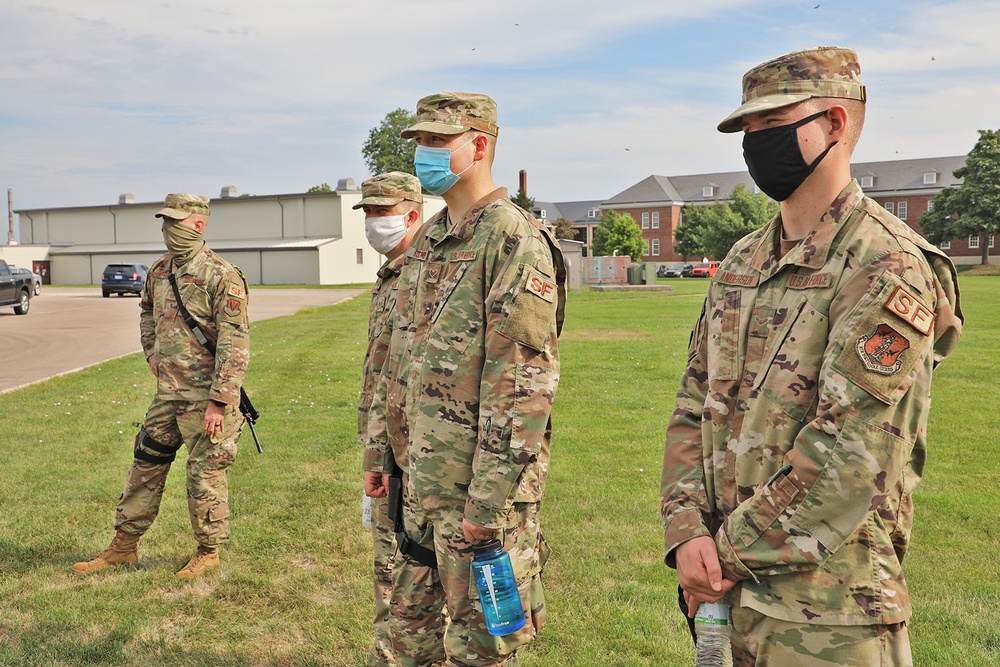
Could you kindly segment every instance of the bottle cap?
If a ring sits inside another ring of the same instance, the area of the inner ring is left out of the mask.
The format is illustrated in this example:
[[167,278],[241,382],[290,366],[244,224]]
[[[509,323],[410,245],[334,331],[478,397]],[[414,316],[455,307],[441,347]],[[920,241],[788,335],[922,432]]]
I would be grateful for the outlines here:
[[477,542],[472,544],[472,547],[474,554],[479,555],[489,553],[495,551],[502,550],[502,543],[497,539],[493,538],[488,540]]

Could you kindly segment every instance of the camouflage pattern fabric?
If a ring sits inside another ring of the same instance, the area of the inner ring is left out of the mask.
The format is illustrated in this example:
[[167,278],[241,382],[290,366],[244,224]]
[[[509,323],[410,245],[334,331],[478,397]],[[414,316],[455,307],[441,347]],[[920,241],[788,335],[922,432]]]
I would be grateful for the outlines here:
[[788,622],[770,618],[751,609],[737,607],[732,610],[733,630],[733,667],[751,667],[765,664],[771,667],[883,667],[887,665],[894,667],[912,667],[913,663],[906,624],[849,626],[827,626]]
[[[484,197],[460,220],[450,224],[445,210],[423,226],[409,246],[401,273],[387,371],[381,376],[372,406],[372,424],[385,423],[388,427],[383,434],[370,427],[364,469],[378,472],[387,471],[393,457],[407,465],[409,502],[419,509],[441,497],[461,504],[466,519],[487,528],[506,529],[515,504],[541,502],[549,464],[550,414],[559,374],[557,334],[565,301],[565,272],[560,251],[549,231],[509,201],[502,188]],[[456,628],[468,623],[461,614],[471,608],[467,590],[449,590],[450,578],[440,580]],[[447,545],[451,533],[443,533],[435,541],[435,548]],[[452,557],[439,551],[438,559]]]
[[[358,408],[358,440],[362,445],[367,442],[371,402],[376,382],[384,367],[391,335],[390,316],[394,311],[399,271],[403,261],[403,256],[383,263],[371,293],[371,303],[369,313],[368,344],[362,370],[362,384]],[[392,653],[389,629],[389,603],[392,587],[392,570],[396,546],[395,536],[388,515],[388,498],[372,498],[372,536],[373,540],[375,616],[374,621],[375,639],[368,661],[369,667],[377,667],[396,664]],[[377,430],[384,434],[384,425],[380,425]]]
[[[371,303],[369,311],[368,344],[362,368],[362,383],[358,407],[358,442],[364,446],[373,440],[381,443],[386,441],[384,411],[371,409],[377,383],[386,365],[393,325],[392,318],[395,312],[399,275],[404,259],[403,255],[392,260],[386,261],[379,269],[376,282],[371,291]],[[382,446],[366,448],[364,469],[367,470],[381,462],[385,452]],[[391,472],[391,466],[380,472]],[[399,465],[405,468],[405,458]]]
[[[144,419],[144,428],[149,437],[161,444],[176,447],[185,442],[188,450],[186,482],[189,512],[196,540],[203,547],[215,547],[229,540],[228,469],[237,456],[237,446],[244,420],[236,405],[225,408],[223,433],[211,438],[202,430],[207,402],[169,401],[154,398]],[[130,468],[116,512],[115,528],[129,533],[141,535],[147,531],[157,516],[171,463],[156,464],[136,459]],[[160,456],[159,452],[143,447],[147,455]]]
[[836,98],[857,100],[863,102],[867,100],[866,88],[861,83],[859,61],[854,50],[838,47],[816,47],[790,53],[756,66],[744,74],[742,105],[718,125],[718,131],[728,133],[741,131],[741,120],[743,116],[786,106],[813,98]]
[[960,336],[962,320],[954,266],[946,256],[863,194],[854,180],[836,198],[815,229],[780,260],[777,251],[781,230],[780,217],[736,244],[712,280],[689,350],[689,359],[667,431],[662,480],[662,510],[667,564],[673,565],[676,546],[701,534],[715,537],[725,577],[742,583],[731,593],[734,603],[789,622],[832,625],[870,625],[900,623],[912,614],[901,565],[909,542],[913,516],[912,494],[924,471],[930,386],[934,367],[954,350]]
[[486,629],[482,607],[471,572],[472,546],[463,536],[464,503],[460,498],[424,497],[418,506],[410,508],[405,515],[407,533],[428,548],[433,547],[438,556],[438,570],[427,568],[403,556],[397,560],[393,573],[393,593],[390,622],[398,665],[416,667],[430,664],[426,656],[441,648],[440,611],[444,603],[451,614],[451,621],[443,627],[443,646],[450,665],[466,667],[487,666],[517,667],[516,650],[533,640],[544,624],[546,615],[544,594],[541,583],[541,571],[549,555],[549,549],[539,529],[539,503],[516,503],[509,513],[504,531],[499,537],[511,559],[526,620],[525,626],[515,633],[501,637],[490,635]]
[[499,129],[497,122],[497,105],[491,97],[482,94],[458,92],[444,92],[430,95],[420,99],[417,104],[415,124],[400,133],[402,138],[412,138],[419,131],[448,135],[463,133],[472,130],[478,130],[497,137]]
[[[201,401],[212,400],[228,405],[238,405],[241,388],[249,359],[249,325],[247,313],[248,287],[241,271],[224,260],[206,246],[185,264],[176,267],[168,253],[157,259],[149,270],[141,297],[140,333],[142,346],[147,359],[152,355],[157,371],[157,397],[163,400]],[[179,312],[173,291],[168,281],[168,272],[173,270],[184,305],[209,338],[215,342],[217,348],[215,357],[196,339]]]
[[367,663],[369,667],[391,666],[396,664],[392,650],[389,624],[390,604],[392,589],[392,575],[396,549],[396,542],[392,523],[388,516],[388,497],[372,498],[372,526],[371,531],[373,542],[375,615],[374,622],[375,639]]
[[403,172],[389,172],[364,180],[361,187],[362,199],[351,208],[355,210],[362,208],[366,205],[377,206],[393,206],[404,201],[411,201],[419,204],[423,202],[422,189],[418,178],[411,174]]

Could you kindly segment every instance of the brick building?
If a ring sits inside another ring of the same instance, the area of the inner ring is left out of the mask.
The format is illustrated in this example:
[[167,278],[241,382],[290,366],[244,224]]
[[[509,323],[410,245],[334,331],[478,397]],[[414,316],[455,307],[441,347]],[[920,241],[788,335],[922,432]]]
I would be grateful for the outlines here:
[[[577,231],[577,240],[584,242],[584,252],[588,255],[593,238],[593,230],[607,209],[631,215],[642,229],[647,248],[642,260],[662,263],[701,259],[681,257],[674,249],[674,232],[684,220],[684,208],[726,202],[735,185],[743,184],[752,192],[760,192],[746,171],[665,177],[652,175],[608,199],[558,203],[536,202],[534,214],[550,224],[561,216],[572,220]],[[965,164],[965,156],[946,157],[859,163],[852,165],[852,176],[858,180],[865,193],[920,233],[919,217],[931,207],[933,199],[943,188],[958,186],[961,182],[952,173]],[[993,248],[993,239],[972,238],[953,239],[940,245],[958,264],[980,263],[982,242]]]

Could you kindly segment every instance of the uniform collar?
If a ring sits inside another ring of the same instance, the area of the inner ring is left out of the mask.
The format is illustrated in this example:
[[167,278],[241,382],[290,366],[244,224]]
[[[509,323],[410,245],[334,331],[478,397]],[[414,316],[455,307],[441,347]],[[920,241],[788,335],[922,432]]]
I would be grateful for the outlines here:
[[505,199],[509,196],[506,188],[498,188],[477,201],[462,219],[449,226],[448,209],[444,208],[430,223],[426,236],[434,246],[450,236],[462,241],[471,240],[480,217],[489,204],[499,199]]
[[402,253],[394,259],[385,261],[379,269],[377,273],[378,277],[384,280],[391,277],[399,275],[407,253]]
[[750,266],[763,274],[765,278],[773,275],[786,265],[793,265],[810,269],[820,269],[827,263],[835,241],[840,231],[856,210],[863,204],[864,194],[856,180],[852,180],[833,201],[827,211],[822,215],[818,224],[794,247],[783,258],[778,259],[777,250],[781,232],[781,218],[780,213],[772,219],[764,229],[755,246],[751,246],[752,255],[749,261]]

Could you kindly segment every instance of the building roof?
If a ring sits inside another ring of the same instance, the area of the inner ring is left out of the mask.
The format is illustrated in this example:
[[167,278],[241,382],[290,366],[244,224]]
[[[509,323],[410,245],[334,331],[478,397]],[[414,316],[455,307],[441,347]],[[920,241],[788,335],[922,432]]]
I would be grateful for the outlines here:
[[[578,223],[592,222],[595,218],[599,220],[602,200],[585,200],[570,202],[544,202],[536,201],[532,213],[537,217],[551,223],[560,218],[565,218]],[[593,218],[590,213],[595,210],[599,211]],[[540,214],[544,210],[544,215]]]
[[[342,237],[328,237],[290,240],[286,239],[219,240],[209,240],[208,246],[214,251],[248,251],[308,249],[317,248]],[[126,253],[166,253],[162,242],[151,242],[149,243],[114,244],[88,244],[52,245],[49,250],[49,255],[121,254]]]
[[[658,205],[683,205],[727,200],[736,185],[742,183],[752,192],[759,192],[747,171],[675,176],[671,177],[652,175],[601,203],[601,208],[613,208],[617,206]],[[878,196],[909,191],[930,190],[936,192],[943,188],[958,186],[962,180],[954,177],[953,172],[965,164],[966,156],[942,157],[860,163],[852,164],[851,175],[860,181],[863,176],[873,176],[873,185],[864,188],[868,196]],[[925,173],[937,173],[935,183],[924,183]],[[704,189],[712,185],[712,195],[706,195]]]

